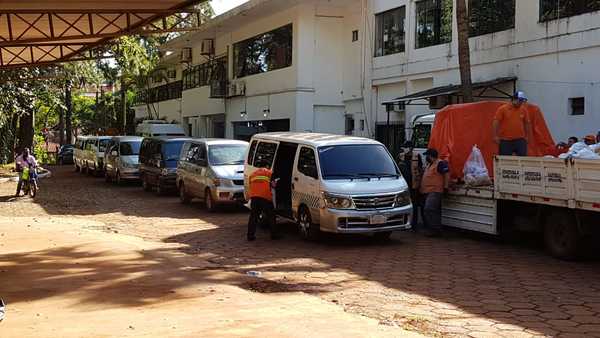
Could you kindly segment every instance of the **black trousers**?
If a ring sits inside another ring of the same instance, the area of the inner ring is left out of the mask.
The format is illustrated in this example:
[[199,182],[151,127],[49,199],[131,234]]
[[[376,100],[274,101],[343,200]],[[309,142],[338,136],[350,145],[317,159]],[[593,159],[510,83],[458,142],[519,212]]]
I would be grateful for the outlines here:
[[251,211],[248,223],[248,229],[247,238],[255,238],[256,234],[256,230],[258,226],[261,222],[265,222],[269,228],[271,233],[271,237],[274,238],[280,237],[278,231],[276,224],[276,217],[274,209],[272,202],[265,199],[259,198],[251,198]]
[[424,195],[424,204],[423,208],[424,218],[424,222],[426,229],[437,231],[440,231],[442,228],[442,200],[443,194],[441,193],[434,192]]
[[524,139],[518,139],[514,140],[501,140],[499,147],[499,155],[503,155],[512,156],[513,154],[517,156],[527,156],[528,150],[528,142]]

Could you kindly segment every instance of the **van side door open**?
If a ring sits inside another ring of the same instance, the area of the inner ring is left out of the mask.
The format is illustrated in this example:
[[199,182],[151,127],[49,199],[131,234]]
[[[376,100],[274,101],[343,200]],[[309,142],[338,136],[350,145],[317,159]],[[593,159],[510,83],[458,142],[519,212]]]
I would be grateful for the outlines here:
[[292,219],[292,178],[293,170],[298,148],[298,144],[281,142],[278,148],[274,164],[272,180],[277,180],[277,185],[275,191],[275,207],[279,215]]
[[313,222],[319,223],[320,193],[319,177],[320,177],[318,162],[316,156],[316,151],[312,147],[302,146],[299,151],[293,173],[292,194],[293,198],[292,205],[296,215],[301,206],[306,206],[310,211]]

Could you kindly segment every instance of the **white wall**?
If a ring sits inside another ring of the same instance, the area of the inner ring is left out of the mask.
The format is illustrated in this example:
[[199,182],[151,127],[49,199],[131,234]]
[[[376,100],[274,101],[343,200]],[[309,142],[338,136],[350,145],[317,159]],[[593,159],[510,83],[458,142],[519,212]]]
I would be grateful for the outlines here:
[[208,115],[221,114],[225,113],[225,99],[210,99],[210,86],[204,86],[203,87],[195,88],[183,91],[182,96],[182,117],[190,117]]
[[[550,128],[557,140],[563,140],[572,135],[580,136],[596,132],[600,127],[600,23],[600,12],[582,15],[544,23],[539,23],[539,0],[516,1],[515,28],[470,39],[474,82],[509,76],[518,76],[518,87],[527,92],[531,102],[538,104],[543,109]],[[378,88],[371,92],[371,101],[378,101],[387,96],[388,86],[393,84],[399,86],[397,97],[433,87],[459,83],[456,29],[456,21],[454,25],[452,43],[415,50],[415,1],[401,0],[369,0],[370,24],[366,25],[369,34],[374,38],[374,14],[406,4],[406,52],[383,57],[372,57],[372,84]],[[569,116],[569,97],[586,96],[586,114],[582,116]],[[429,109],[408,106],[407,118]],[[428,86],[414,86],[416,79],[432,79]],[[372,45],[366,45],[368,55],[373,55]],[[402,92],[402,83],[407,83],[406,92]],[[381,112],[373,102],[370,106]]]

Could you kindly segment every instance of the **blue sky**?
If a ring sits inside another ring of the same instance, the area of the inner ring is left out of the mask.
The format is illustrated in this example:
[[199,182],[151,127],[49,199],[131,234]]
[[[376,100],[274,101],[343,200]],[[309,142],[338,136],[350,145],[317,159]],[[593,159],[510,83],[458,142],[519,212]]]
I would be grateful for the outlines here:
[[216,14],[218,15],[242,4],[248,1],[249,0],[212,0],[211,3]]

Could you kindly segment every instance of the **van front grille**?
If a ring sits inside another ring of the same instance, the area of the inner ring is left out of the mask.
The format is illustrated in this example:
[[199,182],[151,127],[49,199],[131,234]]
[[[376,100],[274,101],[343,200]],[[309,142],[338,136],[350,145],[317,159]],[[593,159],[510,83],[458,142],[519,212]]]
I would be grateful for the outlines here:
[[396,198],[396,194],[391,195],[373,196],[364,196],[352,197],[357,210],[371,210],[390,209],[394,207]]
[[243,186],[244,184],[244,180],[233,180],[233,184],[239,186]]

